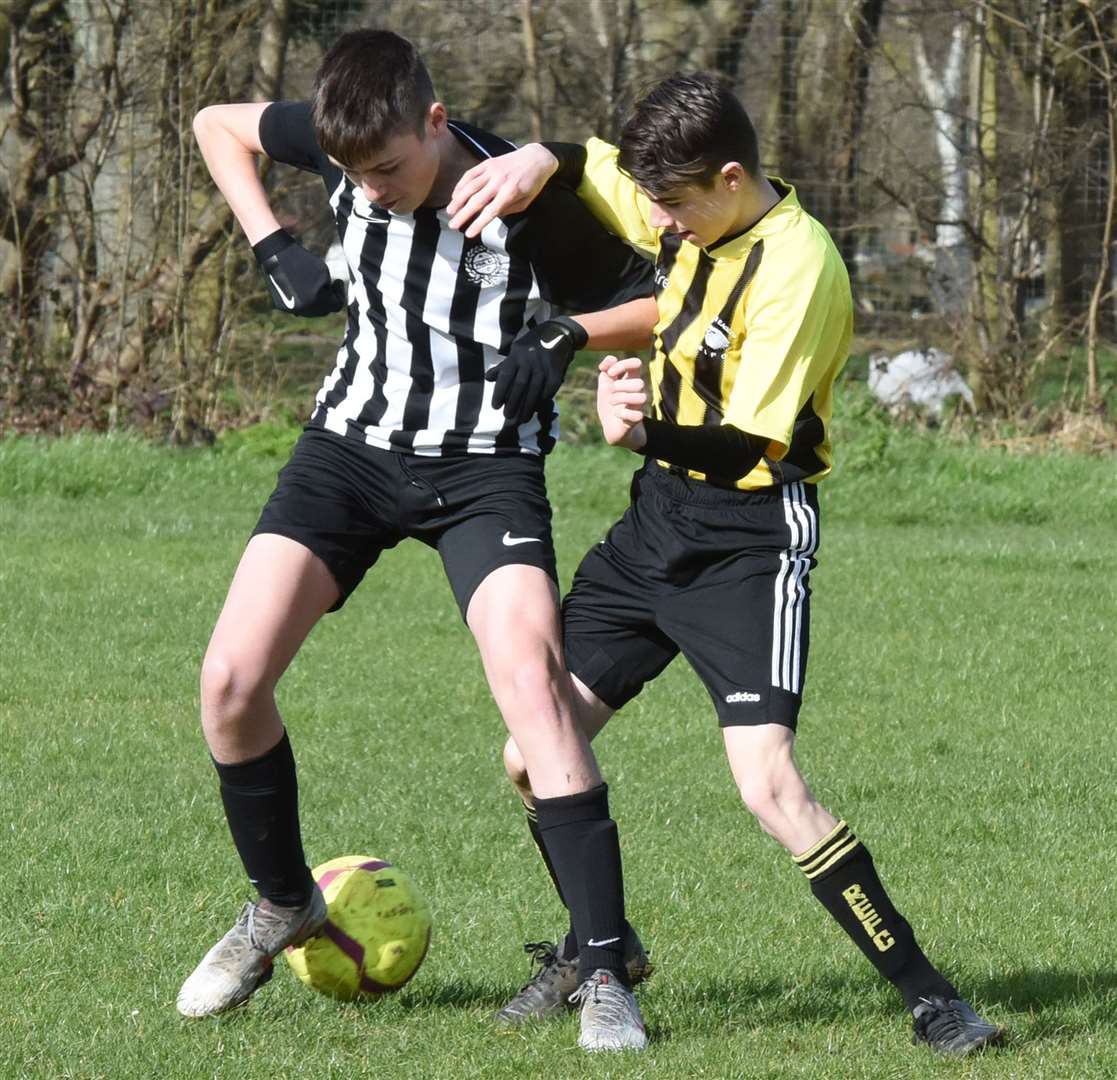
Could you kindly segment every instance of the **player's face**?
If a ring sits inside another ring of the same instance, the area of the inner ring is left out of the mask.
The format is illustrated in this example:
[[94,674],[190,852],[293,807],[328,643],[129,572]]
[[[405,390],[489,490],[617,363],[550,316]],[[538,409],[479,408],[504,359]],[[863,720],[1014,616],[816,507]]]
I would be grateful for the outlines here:
[[736,186],[726,182],[726,178],[719,173],[708,188],[697,183],[683,185],[655,198],[648,194],[651,204],[649,223],[656,228],[661,228],[678,235],[685,241],[701,247],[709,247],[732,231],[739,212]]
[[393,135],[364,161],[348,165],[339,162],[349,180],[360,188],[369,201],[388,211],[400,214],[411,213],[426,201],[438,175],[440,164],[440,155],[436,133],[445,120],[444,114],[428,117],[421,134],[410,132]]

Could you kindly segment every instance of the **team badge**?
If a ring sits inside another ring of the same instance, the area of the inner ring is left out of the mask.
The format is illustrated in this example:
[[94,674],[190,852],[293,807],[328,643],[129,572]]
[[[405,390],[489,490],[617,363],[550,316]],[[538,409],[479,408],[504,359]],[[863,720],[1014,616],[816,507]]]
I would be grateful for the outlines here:
[[472,283],[482,286],[490,286],[496,284],[507,276],[509,261],[507,255],[491,250],[480,243],[470,247],[463,253],[462,264],[465,275]]
[[705,332],[698,359],[708,361],[718,361],[722,360],[731,340],[730,336],[731,332],[730,327],[720,318],[716,318],[708,327]]

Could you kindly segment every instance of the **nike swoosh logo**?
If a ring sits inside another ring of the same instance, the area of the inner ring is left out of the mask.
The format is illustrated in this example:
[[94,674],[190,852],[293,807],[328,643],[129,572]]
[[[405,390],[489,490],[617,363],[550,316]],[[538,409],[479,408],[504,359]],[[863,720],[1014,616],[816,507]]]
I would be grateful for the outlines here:
[[542,348],[551,349],[553,348],[564,339],[565,335],[560,334],[551,341],[541,341]]
[[586,941],[586,946],[599,947],[619,942],[621,940],[619,936],[599,941],[593,940],[592,938]]
[[365,215],[353,209],[352,215],[363,221],[379,224],[389,224],[391,220],[388,216],[379,216]]
[[522,537],[513,537],[510,533],[506,531],[502,538],[502,543],[506,546],[515,546],[521,544],[532,542],[542,542],[542,538]]
[[296,302],[293,297],[289,297],[285,294],[273,275],[269,274],[269,278],[273,286],[283,302],[288,309],[293,309]]

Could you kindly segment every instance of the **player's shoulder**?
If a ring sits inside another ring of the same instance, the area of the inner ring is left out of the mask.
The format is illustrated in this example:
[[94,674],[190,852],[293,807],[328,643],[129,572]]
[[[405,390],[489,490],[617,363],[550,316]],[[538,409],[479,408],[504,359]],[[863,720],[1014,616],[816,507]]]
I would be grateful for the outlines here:
[[764,237],[765,246],[762,277],[775,284],[782,281],[795,280],[805,284],[811,282],[839,282],[846,277],[846,270],[840,253],[831,235],[822,223],[796,202],[783,212],[779,228],[772,229]]
[[482,159],[499,156],[517,149],[516,144],[510,140],[457,117],[453,117],[448,120],[448,125],[457,138],[473,151],[474,155]]

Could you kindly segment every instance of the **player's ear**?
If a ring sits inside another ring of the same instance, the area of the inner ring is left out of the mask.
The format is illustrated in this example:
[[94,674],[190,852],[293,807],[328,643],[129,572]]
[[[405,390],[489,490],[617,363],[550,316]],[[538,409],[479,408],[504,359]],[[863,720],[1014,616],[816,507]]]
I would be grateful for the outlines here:
[[720,173],[722,179],[729,191],[734,192],[738,191],[748,178],[748,174],[741,163],[736,161],[729,161],[722,166]]
[[438,135],[446,126],[448,119],[448,112],[443,103],[436,101],[429,106],[424,126],[424,135]]

